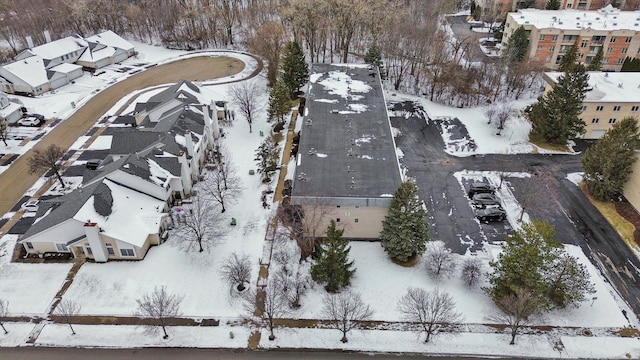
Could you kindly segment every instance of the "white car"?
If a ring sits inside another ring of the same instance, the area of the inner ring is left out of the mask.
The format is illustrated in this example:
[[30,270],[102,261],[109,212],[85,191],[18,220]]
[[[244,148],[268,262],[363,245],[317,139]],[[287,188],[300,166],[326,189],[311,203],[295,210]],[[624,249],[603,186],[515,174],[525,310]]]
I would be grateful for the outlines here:
[[42,120],[32,116],[28,116],[20,119],[17,122],[18,125],[22,126],[37,127],[41,125],[43,121]]
[[24,211],[29,212],[37,212],[39,208],[39,200],[32,200],[25,202],[21,207]]

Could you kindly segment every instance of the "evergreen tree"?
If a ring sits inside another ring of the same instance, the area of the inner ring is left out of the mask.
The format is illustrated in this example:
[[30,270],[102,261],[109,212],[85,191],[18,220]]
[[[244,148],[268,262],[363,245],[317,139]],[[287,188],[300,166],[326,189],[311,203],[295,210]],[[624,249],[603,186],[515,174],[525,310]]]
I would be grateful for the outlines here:
[[503,55],[506,59],[510,61],[521,62],[526,56],[529,44],[528,34],[524,27],[520,26],[521,27],[517,28],[508,40],[503,51]]
[[286,45],[283,51],[280,68],[280,78],[284,83],[292,97],[309,79],[309,70],[302,49],[298,43],[294,41],[290,41]]
[[494,39],[498,42],[501,42],[504,34],[504,30],[506,23],[506,18],[501,21],[500,26],[495,29],[494,28],[493,35]]
[[589,281],[589,276],[584,265],[578,263],[576,259],[564,253],[560,244],[555,238],[555,229],[550,223],[534,221],[523,226],[521,230],[509,237],[497,261],[489,263],[493,270],[488,276],[491,286],[484,289],[496,303],[510,296],[517,296],[518,291],[525,290],[534,295],[547,309],[577,306],[586,299],[587,294],[594,293],[594,286]]
[[316,262],[311,268],[311,275],[314,281],[320,283],[324,283],[325,290],[329,292],[335,292],[346,286],[350,285],[350,280],[355,272],[353,268],[353,261],[349,261],[350,246],[348,244],[348,240],[342,238],[343,229],[337,229],[335,221],[331,220],[327,230],[327,238],[320,245],[320,250],[317,256]]
[[568,72],[575,66],[578,59],[578,54],[579,50],[578,45],[576,41],[569,47],[561,59],[558,65],[558,71],[563,72]]
[[533,140],[538,140],[553,144],[564,145],[569,139],[574,138],[584,133],[586,124],[578,117],[582,111],[582,104],[588,89],[588,75],[585,68],[582,64],[574,64],[565,74],[559,77],[557,83],[553,89],[542,96],[537,103],[533,106],[529,116],[533,126],[529,137]]
[[382,55],[381,50],[376,41],[374,41],[369,48],[364,58],[364,63],[371,64],[377,66],[382,77],[384,72],[382,59]]
[[584,170],[584,179],[587,190],[594,198],[602,201],[611,199],[612,197],[621,193],[628,179],[633,164],[636,160],[635,150],[640,146],[639,131],[636,118],[628,117],[610,127],[605,135],[592,146],[586,150],[582,163]]
[[400,185],[394,194],[388,213],[383,221],[383,229],[380,235],[384,247],[389,256],[400,261],[405,261],[414,256],[422,254],[426,248],[426,243],[429,239],[429,232],[426,213],[417,195],[418,188],[414,182],[410,181],[406,181]]
[[633,58],[629,57],[626,57],[622,65],[621,72],[640,72],[640,59]]
[[559,10],[561,5],[560,0],[548,0],[545,5],[545,10]]
[[602,71],[603,64],[604,58],[603,47],[599,47],[598,51],[591,61],[587,68],[588,71]]
[[277,169],[278,162],[279,158],[279,152],[280,150],[278,144],[272,136],[268,136],[263,142],[256,151],[256,155],[255,159],[257,162],[257,170],[262,176],[263,182],[268,182],[272,173]]
[[283,82],[284,81],[278,80],[270,90],[268,109],[268,120],[271,121],[275,120],[279,122],[284,122],[284,118],[291,110],[292,105],[289,94],[289,91]]

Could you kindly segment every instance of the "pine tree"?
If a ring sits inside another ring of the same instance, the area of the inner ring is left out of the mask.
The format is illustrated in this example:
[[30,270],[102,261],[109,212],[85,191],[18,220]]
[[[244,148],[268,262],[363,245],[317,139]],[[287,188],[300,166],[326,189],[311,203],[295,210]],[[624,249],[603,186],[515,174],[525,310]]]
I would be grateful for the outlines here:
[[414,182],[410,181],[406,181],[400,185],[394,194],[388,213],[383,221],[383,229],[380,235],[385,250],[390,257],[404,262],[415,256],[423,253],[426,248],[426,243],[429,239],[429,231],[426,213],[417,195],[418,188]]
[[558,71],[563,72],[568,72],[575,66],[578,59],[578,53],[579,49],[576,41],[569,47],[561,59],[558,65]]
[[382,59],[382,55],[381,50],[376,41],[373,42],[365,55],[364,60],[365,63],[370,64],[377,66],[382,77],[384,72]]
[[507,60],[512,61],[519,62],[523,61],[526,56],[529,44],[528,34],[524,27],[520,26],[521,27],[517,28],[508,40],[503,51],[503,55]]
[[559,10],[561,5],[560,0],[548,0],[545,5],[545,10]]
[[286,45],[283,51],[280,68],[280,78],[284,83],[292,97],[309,79],[309,72],[303,51],[298,43],[294,41],[290,41]]
[[591,61],[587,68],[588,71],[602,71],[603,64],[604,58],[603,51],[603,47],[598,47],[598,51]]
[[534,221],[523,226],[521,230],[509,237],[497,261],[489,263],[493,270],[488,276],[491,286],[484,289],[496,303],[510,296],[517,296],[518,291],[525,290],[537,297],[547,309],[577,306],[586,299],[586,295],[594,292],[594,286],[589,280],[589,276],[585,267],[574,258],[564,253],[560,244],[555,238],[555,228],[550,223]]
[[291,110],[292,105],[289,94],[289,91],[283,82],[284,81],[278,80],[270,90],[268,109],[268,120],[271,121],[275,120],[279,122],[284,122],[284,118]]
[[615,124],[594,145],[587,149],[582,160],[586,188],[595,199],[605,201],[621,193],[627,181],[633,165],[636,160],[635,150],[640,146],[639,131],[636,118],[628,117]]
[[327,230],[327,238],[320,245],[320,250],[315,263],[311,268],[311,275],[314,281],[325,284],[325,290],[329,292],[335,292],[346,286],[350,285],[350,280],[355,272],[353,265],[353,261],[349,261],[349,257],[350,247],[347,240],[341,237],[345,229],[337,229],[335,221],[331,220]]
[[621,72],[640,72],[640,59],[633,58],[629,57],[626,57],[623,63],[621,68]]
[[530,135],[530,139],[542,141],[552,144],[564,145],[569,139],[577,137],[585,132],[585,123],[578,117],[582,111],[582,104],[588,89],[588,75],[585,68],[582,64],[574,64],[564,75],[560,76],[554,88],[540,98],[538,103],[533,106],[529,118],[532,123],[532,129]]
[[277,143],[273,137],[269,135],[263,142],[256,151],[256,155],[255,159],[257,162],[257,170],[262,176],[263,182],[268,182],[272,173],[277,169],[278,162],[279,158],[279,147]]

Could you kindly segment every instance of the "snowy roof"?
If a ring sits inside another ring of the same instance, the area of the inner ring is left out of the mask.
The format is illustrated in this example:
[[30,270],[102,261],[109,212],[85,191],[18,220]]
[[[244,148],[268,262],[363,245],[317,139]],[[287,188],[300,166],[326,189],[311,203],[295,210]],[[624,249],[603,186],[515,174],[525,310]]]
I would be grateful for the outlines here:
[[90,48],[83,52],[78,61],[82,61],[95,62],[113,56],[115,53],[115,48],[109,46],[91,49]]
[[395,152],[395,148],[381,85],[377,71],[369,69],[367,65],[325,64],[313,64],[311,71],[309,89],[306,102],[307,112],[304,117],[299,144],[298,163],[293,191],[293,197],[308,197],[380,198],[382,194],[394,193],[401,182],[401,178]]
[[19,78],[27,84],[34,88],[43,84],[45,84],[49,81],[43,58],[39,56],[32,56],[25,59],[13,62],[3,66],[4,70]]
[[49,70],[62,73],[70,73],[79,69],[83,69],[81,68],[83,67],[75,64],[64,63],[55,66],[49,69]]
[[88,42],[94,42],[106,45],[112,47],[127,50],[133,50],[134,46],[130,43],[112,31],[108,30],[90,37],[84,38]]
[[29,49],[32,53],[45,59],[54,59],[78,50],[82,50],[87,47],[86,41],[79,37],[73,36],[69,36]]
[[[591,90],[587,92],[584,102],[619,102],[640,103],[640,73],[632,72],[589,72],[589,86]],[[545,79],[548,83],[552,82],[557,83],[558,78],[564,74],[563,72],[546,72]]]
[[23,107],[21,104],[10,102],[7,106],[1,109],[0,110],[0,117],[4,117],[5,119],[9,115],[19,110]]
[[516,12],[509,13],[508,17],[512,18],[517,24],[526,26],[530,25],[539,29],[546,28],[550,28],[568,30],[579,30],[589,28],[596,30],[627,30],[640,31],[640,11],[619,11],[609,5],[605,8],[595,11],[571,10],[549,10],[527,9],[520,9]]
[[[90,197],[73,217],[76,220],[84,222],[88,221],[96,222],[107,236],[120,240],[139,247],[143,245],[149,234],[157,233],[163,216],[164,201],[159,200],[118,184],[106,179],[102,183],[107,186],[109,191],[100,196],[96,194]],[[110,202],[110,208],[106,209]],[[100,205],[107,202],[105,206]]]

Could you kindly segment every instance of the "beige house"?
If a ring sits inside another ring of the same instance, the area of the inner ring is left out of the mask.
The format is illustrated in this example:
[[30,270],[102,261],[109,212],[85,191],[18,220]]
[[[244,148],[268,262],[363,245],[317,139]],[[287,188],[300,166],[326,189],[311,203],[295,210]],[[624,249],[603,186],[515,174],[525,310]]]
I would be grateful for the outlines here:
[[392,199],[392,195],[402,182],[401,175],[395,152],[395,145],[387,112],[378,70],[362,64],[315,64],[312,66],[303,124],[300,133],[300,140],[291,199],[293,205],[301,206],[304,212],[304,221],[314,222],[320,233],[311,234],[322,237],[331,219],[340,227],[345,230],[343,236],[352,239],[378,239],[382,228],[382,223]]
[[556,69],[562,57],[572,44],[577,43],[579,47],[579,61],[586,64],[591,62],[601,48],[604,56],[603,70],[620,71],[625,57],[640,58],[640,12],[620,11],[610,6],[596,11],[564,10],[553,11],[549,10],[522,9],[507,15],[502,43],[503,49],[515,30],[522,25],[529,34],[529,46],[527,55],[529,59],[541,61],[547,69]]
[[[589,86],[591,90],[587,92],[583,105],[583,110],[580,117],[586,124],[586,132],[583,137],[587,139],[600,139],[612,125],[626,117],[640,118],[640,73],[589,72]],[[546,82],[545,93],[551,90],[563,72],[548,72],[543,75]]]

